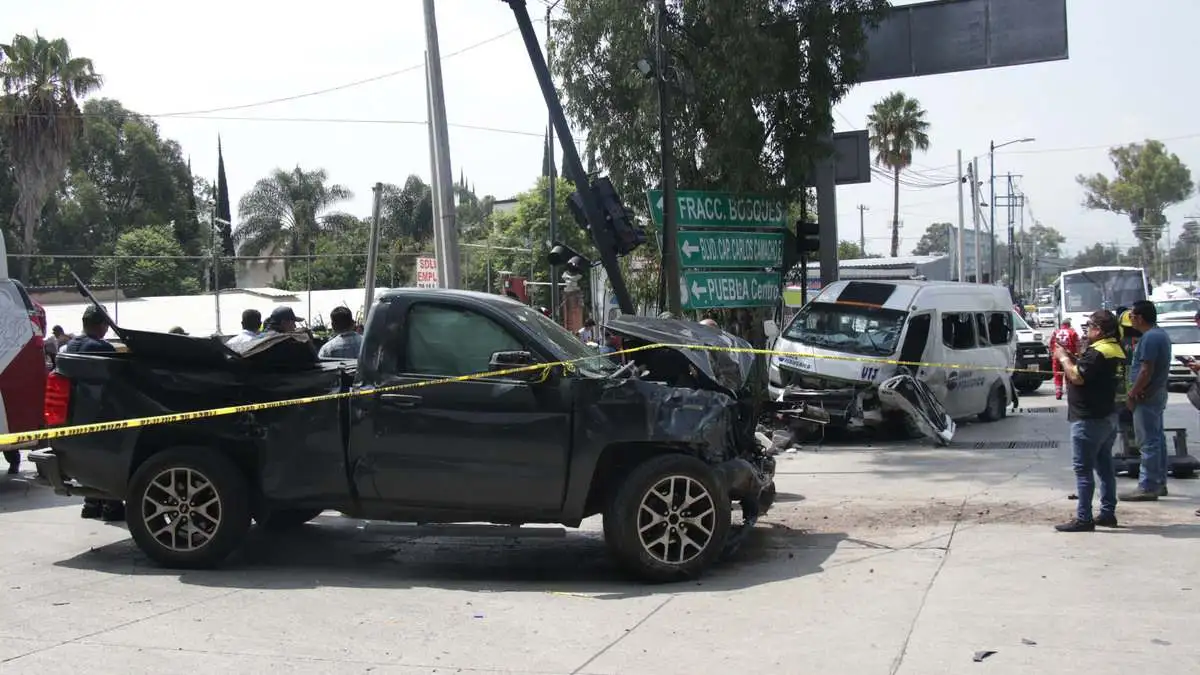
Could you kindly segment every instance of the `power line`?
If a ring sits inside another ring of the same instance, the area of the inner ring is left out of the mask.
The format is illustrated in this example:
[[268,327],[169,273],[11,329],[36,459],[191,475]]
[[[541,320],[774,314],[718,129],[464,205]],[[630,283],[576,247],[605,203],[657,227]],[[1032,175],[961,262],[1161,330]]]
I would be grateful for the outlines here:
[[[155,114],[148,117],[180,117],[241,110],[303,99],[335,92],[375,82],[424,69],[425,65],[423,62],[386,73],[317,90],[250,103],[197,110]],[[518,27],[509,30],[442,56],[442,61],[497,41],[518,31]],[[534,23],[545,20],[536,17]]]
[[[285,117],[228,116],[216,115],[175,115],[168,119],[176,119],[292,123],[353,124],[400,125],[423,126],[427,124],[427,120],[376,119],[354,118]],[[507,129],[480,125],[449,123],[448,126],[464,129],[515,135],[544,138],[544,132]],[[68,117],[68,115],[43,113],[27,114],[4,111],[0,111],[0,116],[27,116],[47,118],[52,117],[59,118]],[[69,116],[78,118],[105,117],[98,114],[79,113]],[[158,115],[148,115],[131,111],[130,115],[145,118],[158,118]]]

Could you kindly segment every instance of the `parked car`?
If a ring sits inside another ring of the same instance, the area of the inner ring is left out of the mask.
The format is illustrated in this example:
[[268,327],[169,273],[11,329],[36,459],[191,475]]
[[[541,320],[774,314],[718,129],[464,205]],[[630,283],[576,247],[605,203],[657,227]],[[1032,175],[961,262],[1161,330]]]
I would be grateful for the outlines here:
[[[270,336],[232,349],[207,338],[114,328],[127,354],[60,354],[48,391],[48,421],[76,425],[340,392],[350,396],[305,405],[61,439],[31,457],[58,493],[125,500],[130,534],[148,556],[165,567],[213,567],[241,545],[253,520],[270,529],[301,525],[329,508],[357,518],[426,523],[491,522],[504,526],[553,522],[573,527],[589,516],[603,513],[605,541],[617,562],[646,580],[661,581],[701,574],[734,540],[730,505],[741,504],[745,532],[773,503],[775,464],[754,439],[759,414],[751,375],[755,357],[746,353],[657,348],[630,355],[624,366],[598,354],[543,314],[503,295],[404,287],[382,293],[369,313],[359,361],[318,361],[306,336]],[[654,342],[744,349],[748,343],[719,330],[682,320],[621,317],[606,324],[629,348]],[[445,378],[571,360],[573,365],[455,382]]]
[[1179,357],[1200,359],[1200,328],[1191,320],[1185,321],[1165,321],[1159,323],[1171,339],[1172,347],[1172,360],[1169,372],[1168,384],[1173,387],[1189,385],[1196,380],[1196,375],[1185,365]]
[[1037,327],[1057,327],[1057,312],[1053,306],[1041,306],[1035,315]]
[[1047,337],[1045,333],[1033,329],[1018,315],[1014,312],[1013,321],[1017,344],[1016,349],[1016,371],[1013,375],[1013,385],[1020,394],[1030,394],[1037,390],[1042,383],[1053,378],[1051,358],[1047,345]]

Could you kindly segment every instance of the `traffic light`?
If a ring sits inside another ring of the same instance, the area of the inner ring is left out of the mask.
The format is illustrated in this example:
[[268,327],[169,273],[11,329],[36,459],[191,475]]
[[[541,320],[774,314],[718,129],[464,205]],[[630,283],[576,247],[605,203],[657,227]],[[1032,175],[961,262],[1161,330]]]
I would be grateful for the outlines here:
[[547,259],[550,265],[556,267],[565,267],[569,274],[581,276],[591,269],[591,261],[581,255],[573,249],[563,244],[555,242],[548,254]]
[[802,254],[818,252],[820,250],[819,239],[820,228],[818,223],[813,222],[797,221],[796,228],[797,249]]
[[624,205],[608,177],[599,177],[593,183],[593,187],[605,218],[605,223],[613,237],[617,255],[627,255],[646,242],[644,229],[638,224],[632,211]]
[[[619,255],[627,255],[646,242],[646,236],[643,228],[637,222],[633,212],[623,204],[610,180],[606,177],[598,177],[591,184],[598,202],[604,221],[603,225],[613,238],[615,253]],[[578,192],[573,192],[568,199],[568,207],[579,226],[585,230],[590,230],[582,198]]]

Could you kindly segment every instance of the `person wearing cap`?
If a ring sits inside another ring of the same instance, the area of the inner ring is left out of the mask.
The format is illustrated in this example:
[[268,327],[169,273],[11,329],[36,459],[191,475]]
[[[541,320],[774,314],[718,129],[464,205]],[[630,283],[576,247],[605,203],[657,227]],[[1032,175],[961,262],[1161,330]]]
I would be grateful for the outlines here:
[[[1061,345],[1068,353],[1077,354],[1079,350],[1079,334],[1073,329],[1070,318],[1064,318],[1059,328],[1053,333],[1051,343],[1053,348]],[[1053,379],[1055,390],[1055,396],[1057,400],[1061,400],[1064,392],[1064,374],[1056,358],[1052,362]]]
[[1164,418],[1168,392],[1168,379],[1172,350],[1170,338],[1164,330],[1156,325],[1158,312],[1151,301],[1137,301],[1130,309],[1129,316],[1132,326],[1141,336],[1136,343],[1129,373],[1130,377],[1127,407],[1133,412],[1133,424],[1139,447],[1141,462],[1138,489],[1120,497],[1125,501],[1155,501],[1168,493],[1166,484],[1168,464]]
[[298,320],[292,309],[286,306],[277,306],[271,313],[265,323],[266,332],[285,333],[290,333],[296,331]]
[[361,350],[363,338],[355,329],[355,323],[353,315],[347,307],[335,307],[330,314],[331,327],[337,335],[323,345],[318,354],[319,358],[326,359],[357,359]]
[[258,337],[262,322],[261,314],[258,310],[252,309],[247,309],[243,311],[241,321],[242,331],[228,340],[225,344],[228,346],[232,346],[252,341]]
[[[112,353],[116,351],[115,347],[104,339],[109,329],[109,324],[99,307],[92,305],[85,309],[82,319],[83,334],[71,338],[61,350],[61,353]],[[85,498],[80,517],[91,519],[100,518],[106,521],[116,521],[124,519],[124,504],[118,500],[105,500],[94,498]]]
[[[1059,532],[1092,532],[1096,526],[1116,527],[1117,490],[1112,451],[1117,432],[1117,403],[1124,377],[1125,355],[1118,341],[1117,319],[1110,311],[1100,310],[1090,316],[1087,325],[1088,346],[1081,356],[1073,353],[1060,343],[1054,343],[1054,358],[1061,368],[1068,383],[1068,418],[1070,422],[1074,472],[1076,477],[1077,510],[1074,519],[1055,527]],[[1098,476],[1101,492],[1099,517],[1093,519],[1092,503]]]

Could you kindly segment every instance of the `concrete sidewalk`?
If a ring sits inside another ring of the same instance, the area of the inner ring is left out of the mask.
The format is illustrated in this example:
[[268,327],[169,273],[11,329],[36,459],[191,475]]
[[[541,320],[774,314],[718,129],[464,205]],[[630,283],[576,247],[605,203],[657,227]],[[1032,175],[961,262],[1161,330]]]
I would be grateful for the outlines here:
[[[280,538],[255,533],[246,552],[223,570],[185,573],[156,569],[135,549],[123,527],[79,519],[78,500],[63,500],[23,478],[0,481],[0,590],[0,673],[263,673],[627,673],[808,672],[928,675],[938,673],[1200,673],[1200,648],[1192,639],[1200,589],[1196,575],[1200,533],[1200,481],[1171,480],[1171,497],[1156,503],[1119,506],[1122,528],[1088,534],[1059,534],[1051,526],[1071,516],[1075,504],[1064,414],[1041,412],[961,428],[954,447],[934,450],[916,443],[830,444],[780,457],[779,503],[737,555],[699,582],[650,587],[626,582],[606,560],[597,521],[563,538],[513,542],[489,539],[416,539],[402,527],[327,515],[295,535]],[[1172,424],[1197,429],[1197,413],[1179,397],[1171,405]],[[1062,407],[1051,396],[1023,397],[1023,407]],[[974,449],[990,441],[1004,449]],[[974,654],[995,651],[977,664]]]

